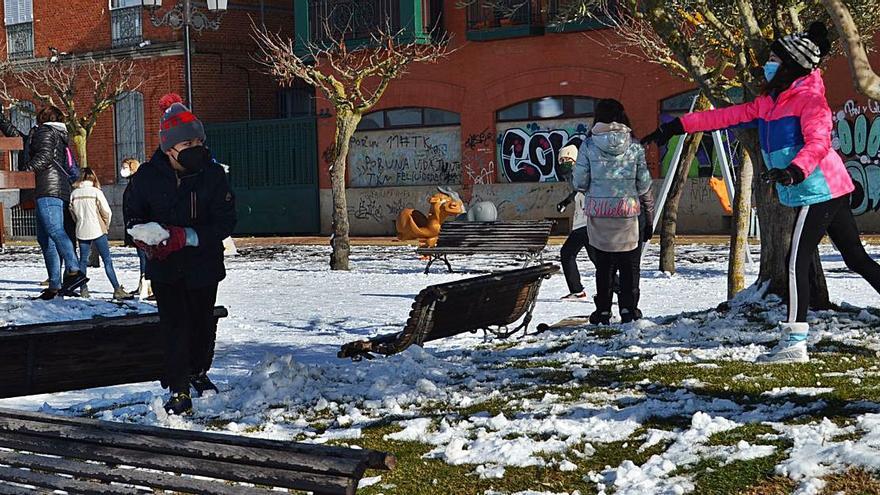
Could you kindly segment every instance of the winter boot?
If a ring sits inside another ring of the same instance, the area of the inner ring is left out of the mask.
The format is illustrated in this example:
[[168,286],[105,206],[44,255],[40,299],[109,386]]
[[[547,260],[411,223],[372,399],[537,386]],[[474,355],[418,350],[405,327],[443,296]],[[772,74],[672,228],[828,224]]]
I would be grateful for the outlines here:
[[637,308],[632,310],[625,308],[620,310],[621,322],[625,324],[638,320],[642,318],[642,312]]
[[589,320],[590,324],[595,325],[609,325],[611,320],[611,311],[606,311],[596,310],[589,316]]
[[79,297],[84,298],[90,298],[90,293],[87,285],[83,285],[80,290]]
[[44,287],[48,287],[50,284],[50,280],[48,279],[46,279],[40,283],[40,286]]
[[113,298],[115,300],[128,300],[133,299],[134,296],[127,292],[124,287],[120,285],[120,286],[114,289]]
[[210,379],[205,372],[190,377],[190,383],[196,393],[196,397],[202,397],[207,392],[212,390],[215,394],[220,392],[216,386]]
[[795,323],[780,323],[781,331],[781,336],[777,346],[772,349],[767,353],[759,357],[756,362],[762,364],[808,363],[809,359],[807,351],[807,338],[809,327],[808,323],[800,322]]
[[192,410],[192,401],[188,393],[173,393],[169,399],[163,406],[168,415],[182,415],[190,413]]
[[72,291],[76,290],[86,284],[89,280],[82,271],[77,271],[73,272],[65,272],[62,283],[62,286],[60,292],[66,295],[71,295]]
[[51,300],[55,298],[58,294],[58,289],[47,288],[42,291],[38,297],[38,299],[43,300]]

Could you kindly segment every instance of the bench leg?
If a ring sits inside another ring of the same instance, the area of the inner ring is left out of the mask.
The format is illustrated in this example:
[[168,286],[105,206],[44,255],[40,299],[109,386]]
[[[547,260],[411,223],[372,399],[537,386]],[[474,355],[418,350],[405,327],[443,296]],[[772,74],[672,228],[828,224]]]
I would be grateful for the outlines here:
[[452,273],[454,272],[450,264],[446,255],[444,255],[443,254],[442,259],[446,265],[448,270],[448,273]]
[[425,275],[429,274],[430,267],[434,262],[438,260],[442,260],[446,265],[449,273],[452,273],[453,271],[449,262],[445,255],[431,255],[430,259],[428,262],[424,271]]

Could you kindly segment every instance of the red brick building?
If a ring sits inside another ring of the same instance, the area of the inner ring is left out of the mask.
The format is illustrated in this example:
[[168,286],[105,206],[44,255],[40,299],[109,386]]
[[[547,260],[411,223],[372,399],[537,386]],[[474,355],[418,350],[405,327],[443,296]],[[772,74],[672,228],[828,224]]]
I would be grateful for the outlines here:
[[[329,232],[331,201],[327,163],[321,157],[333,140],[334,127],[331,104],[305,87],[281,88],[255,63],[256,47],[251,37],[252,22],[295,39],[297,46],[320,37],[322,25],[353,21],[353,38],[364,39],[375,25],[387,22],[422,40],[433,25],[452,33],[454,52],[438,64],[413,66],[405,76],[392,84],[374,113],[367,115],[353,143],[349,163],[349,204],[353,235],[391,235],[397,211],[407,206],[425,210],[427,197],[441,184],[461,190],[466,199],[494,201],[502,218],[561,218],[553,206],[567,193],[554,171],[555,153],[566,143],[577,143],[589,127],[595,98],[617,97],[626,107],[638,136],[656,127],[661,113],[676,113],[687,107],[690,85],[651,63],[614,52],[614,33],[587,24],[559,27],[553,22],[558,0],[530,0],[511,18],[477,4],[463,10],[450,0],[231,0],[218,30],[193,35],[193,108],[209,127],[209,145],[231,169],[231,181],[239,197],[240,234]],[[100,57],[131,56],[152,78],[136,95],[104,113],[89,143],[89,161],[105,184],[117,183],[117,166],[123,156],[147,157],[158,145],[159,97],[171,90],[185,96],[183,32],[155,26],[139,0],[5,0],[2,31],[8,41],[4,56],[24,64],[44,60],[54,52]],[[840,112],[841,150],[860,189],[853,206],[865,228],[880,231],[880,169],[875,142],[880,146],[880,106],[857,97],[843,59],[830,62],[826,76],[830,106]],[[721,233],[727,228],[724,213],[707,183],[713,171],[711,163],[687,183],[680,214],[680,232]],[[656,177],[662,176],[661,160],[652,149],[648,159]],[[0,193],[6,208],[17,203],[17,193]],[[119,203],[119,191],[111,187],[111,202]],[[160,15],[177,2],[166,0]]]

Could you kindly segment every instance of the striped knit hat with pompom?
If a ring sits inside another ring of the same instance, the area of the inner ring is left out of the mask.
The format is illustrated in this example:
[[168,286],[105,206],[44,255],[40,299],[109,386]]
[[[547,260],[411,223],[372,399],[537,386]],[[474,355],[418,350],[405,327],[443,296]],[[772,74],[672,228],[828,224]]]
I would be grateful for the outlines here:
[[161,118],[159,134],[160,138],[160,148],[166,152],[178,143],[194,139],[207,140],[202,122],[184,105],[179,95],[171,93],[162,97],[159,101],[160,109],[164,112]]
[[822,59],[830,50],[830,44],[827,29],[822,22],[813,22],[806,33],[794,33],[774,41],[771,47],[771,51],[781,58],[784,63],[792,64],[806,70],[812,70],[818,67]]

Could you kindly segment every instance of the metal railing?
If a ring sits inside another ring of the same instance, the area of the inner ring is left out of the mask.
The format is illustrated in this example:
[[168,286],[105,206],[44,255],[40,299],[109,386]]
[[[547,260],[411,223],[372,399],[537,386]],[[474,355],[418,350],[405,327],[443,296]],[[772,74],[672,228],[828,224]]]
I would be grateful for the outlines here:
[[477,1],[468,6],[467,12],[468,30],[474,30],[489,29],[501,27],[528,25],[543,25],[541,0],[499,0],[488,3]]
[[9,60],[17,60],[33,58],[34,48],[34,43],[33,22],[6,25],[7,37],[7,51]]
[[321,44],[337,41],[341,38],[352,40],[369,39],[371,35],[381,28],[395,33],[401,27],[399,1],[395,0],[310,0],[309,5],[310,33],[312,41]]
[[137,45],[143,40],[142,19],[142,6],[137,6],[111,9],[111,39],[113,48]]
[[36,237],[36,209],[24,209],[19,205],[11,207],[12,233],[12,237]]

